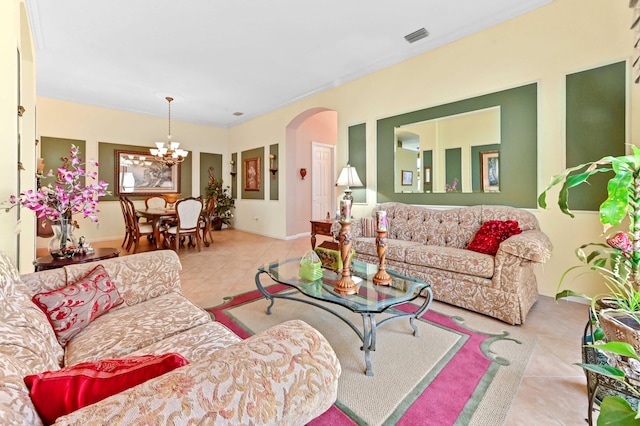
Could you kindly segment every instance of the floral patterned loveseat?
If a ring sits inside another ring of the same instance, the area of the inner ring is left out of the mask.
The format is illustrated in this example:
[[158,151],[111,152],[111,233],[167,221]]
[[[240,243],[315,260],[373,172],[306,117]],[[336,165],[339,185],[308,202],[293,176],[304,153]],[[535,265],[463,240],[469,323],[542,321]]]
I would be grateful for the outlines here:
[[[539,296],[533,267],[545,262],[550,258],[552,246],[547,236],[542,232],[534,215],[524,210],[506,206],[490,206],[482,205],[442,210],[391,202],[378,205],[373,209],[372,219],[378,210],[386,210],[389,225],[386,255],[386,266],[401,273],[421,279],[431,284],[435,299],[494,317],[511,324],[524,324],[526,315]],[[515,220],[522,232],[507,239],[501,243],[495,256],[466,249],[483,223],[492,220],[504,221]],[[353,224],[352,231],[357,259],[371,263],[379,263],[374,235],[365,236],[367,227],[357,220]]]
[[[340,365],[333,350],[322,335],[302,321],[292,321],[281,324],[243,341],[224,326],[212,320],[208,313],[191,302],[181,294],[179,273],[181,266],[176,253],[167,250],[134,255],[19,276],[6,254],[0,254],[0,425],[42,425],[42,420],[36,410],[24,381],[25,376],[51,371],[86,361],[151,354],[156,355],[177,352],[187,359],[188,364],[56,419],[55,425],[206,424],[252,424],[303,425],[329,408],[336,399]],[[47,317],[31,299],[34,294],[65,286],[83,276],[98,263],[103,265],[124,302],[92,321],[62,348]]]

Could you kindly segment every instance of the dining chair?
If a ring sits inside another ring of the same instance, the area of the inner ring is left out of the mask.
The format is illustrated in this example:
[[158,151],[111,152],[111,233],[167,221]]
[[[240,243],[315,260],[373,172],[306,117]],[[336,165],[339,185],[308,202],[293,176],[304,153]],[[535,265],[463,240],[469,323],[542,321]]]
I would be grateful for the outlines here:
[[175,204],[177,219],[177,225],[165,228],[165,241],[174,246],[174,250],[178,252],[180,246],[185,238],[189,236],[189,241],[188,245],[193,245],[193,239],[195,239],[195,245],[200,252],[201,250],[201,234],[200,221],[202,213],[203,205],[201,198],[189,197],[180,200]]
[[[213,235],[212,231],[211,222],[213,218],[214,211],[216,203],[216,198],[212,196],[207,199],[206,206],[203,210],[200,221],[200,228],[202,232],[202,239],[205,246],[208,247],[213,241]],[[207,235],[210,239],[208,241]]]
[[122,242],[121,247],[125,247],[125,245],[130,246],[128,243],[132,237],[131,229],[130,220],[128,213],[128,206],[126,201],[126,197],[120,195],[119,200],[123,216],[125,227],[125,235]]
[[145,206],[147,209],[154,208],[165,208],[167,207],[167,203],[166,199],[162,196],[158,195],[153,195],[146,198],[145,199]]
[[125,250],[129,251],[132,244],[134,246],[133,253],[137,252],[140,239],[142,236],[153,237],[154,230],[152,225],[147,223],[139,223],[134,203],[128,197],[121,197],[124,201],[126,209],[126,217],[128,221],[130,230],[130,237]]

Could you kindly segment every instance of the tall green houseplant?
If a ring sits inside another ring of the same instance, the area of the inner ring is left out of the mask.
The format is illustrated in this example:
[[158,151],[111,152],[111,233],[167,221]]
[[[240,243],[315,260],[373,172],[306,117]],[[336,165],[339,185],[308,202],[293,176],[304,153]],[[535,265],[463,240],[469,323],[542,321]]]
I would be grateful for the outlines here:
[[[606,330],[612,324],[607,311],[619,313],[639,323],[638,316],[640,307],[640,148],[631,145],[632,154],[617,157],[607,156],[597,161],[587,163],[571,168],[552,178],[551,182],[538,198],[538,203],[542,208],[546,208],[546,194],[552,188],[561,185],[557,201],[561,211],[569,216],[575,217],[569,208],[569,189],[587,182],[590,177],[598,173],[613,173],[607,184],[607,197],[599,207],[599,217],[605,233],[611,228],[628,221],[628,232],[620,231],[606,237],[606,243],[590,243],[583,245],[575,251],[583,265],[600,273],[604,279],[608,292],[594,297],[592,301],[593,313]],[[640,425],[640,413],[635,412],[627,401],[617,396],[608,396],[603,400],[598,424],[625,424]],[[616,331],[615,339],[610,338],[606,347],[598,345],[602,349],[638,359],[633,347],[627,343],[615,342],[622,335]],[[615,378],[634,390],[621,370],[612,367],[587,364],[578,364],[584,368]],[[613,299],[615,309],[596,311],[594,302],[599,298]],[[587,297],[571,290],[562,290],[556,294],[556,299],[569,296]],[[564,273],[559,284],[559,289],[569,273],[581,266],[575,266]]]
[[229,186],[223,187],[223,180],[217,180],[213,175],[213,170],[210,166],[209,171],[209,180],[208,185],[205,190],[205,194],[206,198],[215,197],[216,201],[214,209],[212,222],[215,228],[220,229],[221,225],[223,224],[230,225],[232,217],[234,217],[232,209],[235,208],[235,200],[232,198]]

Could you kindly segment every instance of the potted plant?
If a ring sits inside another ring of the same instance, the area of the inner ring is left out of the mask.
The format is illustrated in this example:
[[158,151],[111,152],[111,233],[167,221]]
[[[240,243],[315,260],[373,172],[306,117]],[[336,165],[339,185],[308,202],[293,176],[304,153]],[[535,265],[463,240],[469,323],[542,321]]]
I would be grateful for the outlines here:
[[212,223],[214,229],[219,230],[222,228],[222,224],[230,225],[231,220],[234,216],[232,210],[235,206],[235,200],[232,198],[229,186],[223,187],[223,180],[216,180],[212,172],[212,168],[209,168],[209,182],[206,188],[206,194],[207,199],[214,196],[216,200],[213,214]]
[[[618,342],[615,341],[602,344],[591,344],[585,346],[609,353],[607,365],[599,364],[578,363],[578,365],[587,370],[603,375],[620,382],[630,391],[628,392],[640,400],[640,395],[638,377],[638,373],[632,369],[631,364],[640,362],[640,357],[632,346],[625,342]],[[602,402],[600,408],[600,414],[598,418],[598,425],[640,425],[640,413],[633,410],[629,402],[620,396],[616,396],[611,395],[605,397]]]
[[[546,208],[546,194],[553,187],[561,185],[558,197],[558,204],[562,212],[574,218],[568,206],[569,189],[589,181],[588,178],[598,173],[613,173],[607,184],[607,197],[599,207],[599,218],[605,232],[627,220],[628,224],[628,231],[618,231],[606,236],[606,243],[588,243],[581,246],[576,250],[576,255],[582,264],[570,268],[562,275],[558,288],[560,290],[565,279],[578,268],[586,267],[599,273],[604,279],[607,291],[590,298],[567,288],[556,293],[556,299],[571,296],[583,297],[591,300],[593,315],[603,328],[605,334],[610,342],[625,339],[634,346],[636,350],[640,349],[640,246],[640,148],[631,145],[632,154],[617,157],[607,156],[599,160],[569,168],[562,173],[553,177],[550,183],[540,195],[538,201],[539,207]],[[610,405],[604,401],[601,407],[601,416],[606,419],[615,410],[622,416],[624,412],[634,412],[628,402],[621,412],[617,404]],[[606,309],[599,309],[598,302],[604,300]]]

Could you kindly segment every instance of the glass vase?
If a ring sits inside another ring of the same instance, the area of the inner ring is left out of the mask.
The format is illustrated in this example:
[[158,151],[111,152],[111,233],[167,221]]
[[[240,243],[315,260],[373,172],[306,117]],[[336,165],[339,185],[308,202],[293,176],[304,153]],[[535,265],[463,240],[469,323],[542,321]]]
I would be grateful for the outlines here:
[[65,258],[70,258],[76,253],[77,246],[74,234],[73,236],[74,226],[73,222],[70,218],[60,217],[59,219],[52,223],[52,229],[54,233],[54,237],[48,242],[48,249],[51,256],[56,259]]

